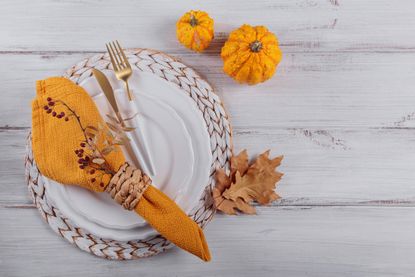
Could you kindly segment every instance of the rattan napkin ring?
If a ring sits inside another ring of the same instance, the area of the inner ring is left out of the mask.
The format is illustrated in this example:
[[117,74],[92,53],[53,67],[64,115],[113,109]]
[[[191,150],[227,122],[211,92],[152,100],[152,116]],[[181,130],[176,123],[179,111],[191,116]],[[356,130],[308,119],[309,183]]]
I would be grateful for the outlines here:
[[149,176],[148,176],[140,170],[126,162],[121,166],[117,172],[111,179],[105,190],[107,192],[108,192],[113,199],[124,208],[128,210],[134,210],[137,204],[138,204],[146,189],[151,185],[152,181]]

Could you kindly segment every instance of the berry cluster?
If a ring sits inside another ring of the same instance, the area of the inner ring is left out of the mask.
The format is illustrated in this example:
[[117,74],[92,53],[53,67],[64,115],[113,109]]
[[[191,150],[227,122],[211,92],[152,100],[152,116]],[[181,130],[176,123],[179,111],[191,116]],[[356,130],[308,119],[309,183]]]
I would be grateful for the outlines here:
[[[108,166],[108,164],[96,163],[95,162],[96,157],[92,154],[94,151],[98,151],[97,147],[90,136],[89,138],[86,131],[89,126],[84,128],[80,120],[79,114],[78,116],[75,111],[64,102],[60,100],[55,100],[50,97],[47,97],[47,104],[43,108],[47,113],[54,117],[58,119],[63,119],[68,122],[71,117],[75,119],[84,135],[85,139],[79,145],[80,147],[74,151],[78,159],[79,168],[89,174],[91,183],[98,183],[99,181],[99,186],[103,188],[104,184],[102,181],[103,176],[107,174],[111,175],[115,174]],[[58,112],[57,106],[65,107],[68,114],[62,111]],[[89,155],[87,152],[87,149],[91,150]]]
[[[87,143],[83,142],[79,144],[81,148],[77,149],[74,151],[78,158],[79,169],[85,169],[90,175],[94,175],[96,172],[96,171],[92,166],[91,158],[85,153],[84,149]],[[93,183],[97,182],[96,178],[93,177],[89,180]],[[103,184],[105,183],[101,182],[98,184],[102,187],[105,185]]]
[[49,114],[50,114],[54,117],[58,118],[59,119],[64,118],[65,121],[69,121],[69,117],[67,116],[65,116],[65,114],[63,111],[59,113],[58,114],[55,110],[56,105],[55,107],[55,103],[56,104],[51,97],[49,97],[47,98],[48,104],[43,107],[45,111]]
[[84,169],[85,168],[89,165],[90,157],[87,155],[86,154],[83,148],[84,148],[86,144],[83,142],[80,144],[81,148],[79,149],[77,149],[74,151],[78,158],[79,158],[78,161],[80,169]]

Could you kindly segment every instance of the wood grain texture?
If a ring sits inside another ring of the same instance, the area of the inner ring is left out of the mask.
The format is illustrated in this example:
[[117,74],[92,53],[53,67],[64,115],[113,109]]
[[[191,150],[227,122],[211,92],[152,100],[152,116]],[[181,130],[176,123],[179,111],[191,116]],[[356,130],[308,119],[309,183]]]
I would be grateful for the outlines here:
[[[302,53],[286,54],[275,76],[268,82],[255,86],[238,85],[222,72],[222,63],[218,55],[180,53],[175,56],[196,70],[208,80],[222,98],[229,112],[234,126],[248,129],[263,128],[269,129],[314,127],[321,128],[343,128],[348,127],[357,128],[380,127],[390,128],[415,126],[415,119],[413,118],[399,124],[402,118],[415,112],[413,87],[415,87],[415,68],[413,64],[415,53],[389,53],[385,54],[373,53]],[[4,80],[5,89],[14,92],[2,94],[3,107],[0,111],[0,126],[7,126],[30,127],[30,102],[33,96],[35,81],[48,76],[61,75],[63,71],[82,59],[94,55],[90,52],[71,54],[59,53],[45,54],[0,54],[0,63],[11,66],[0,66],[0,74]],[[17,109],[20,116],[15,115]]]
[[[45,0],[35,1],[3,0],[0,12],[0,78],[3,87],[0,96],[0,220],[0,276],[67,276],[71,275],[130,276],[253,276],[411,276],[415,270],[415,185],[415,35],[415,5],[414,1],[310,0],[153,1]],[[28,197],[23,172],[24,142],[30,127],[30,101],[34,94],[34,80],[62,74],[65,69],[81,59],[104,51],[104,42],[118,38],[126,47],[147,47],[164,51],[180,59],[204,76],[214,87],[225,103],[233,124],[235,151],[247,148],[251,154],[257,154],[268,148],[276,155],[286,155],[281,168],[285,175],[277,190],[283,198],[268,207],[260,208],[258,216],[227,217],[218,215],[205,231],[213,256],[213,263],[204,264],[176,249],[151,259],[121,263],[99,259],[82,252],[55,235],[42,220]],[[264,24],[278,35],[284,55],[276,76],[266,83],[254,87],[238,85],[222,73],[220,50],[229,32],[243,23]],[[175,20],[188,9],[204,9],[215,19],[215,40],[205,54],[194,54],[181,47],[175,39]]]
[[0,224],[8,227],[0,229],[2,276],[185,276],[353,276],[410,276],[413,268],[413,258],[415,254],[415,243],[413,239],[413,223],[415,219],[413,208],[356,207],[295,208],[273,207],[260,209],[258,216],[229,217],[220,215],[207,227],[206,234],[212,253],[212,262],[204,263],[176,248],[152,258],[125,262],[115,262],[95,257],[72,246],[54,233],[40,218],[36,209],[0,208]]

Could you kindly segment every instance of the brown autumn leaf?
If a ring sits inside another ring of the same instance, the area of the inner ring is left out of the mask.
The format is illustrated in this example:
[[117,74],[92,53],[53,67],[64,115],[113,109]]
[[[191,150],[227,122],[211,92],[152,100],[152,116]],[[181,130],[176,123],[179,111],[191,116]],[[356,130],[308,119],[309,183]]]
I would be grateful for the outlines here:
[[236,156],[231,157],[230,164],[231,169],[231,173],[230,174],[231,178],[234,178],[237,171],[239,171],[241,175],[245,174],[249,167],[247,150],[245,149],[244,149]]
[[255,214],[256,212],[254,207],[249,205],[240,198],[239,198],[235,201],[226,199],[222,196],[220,191],[215,187],[212,193],[214,200],[215,205],[217,209],[227,214],[232,215],[236,215],[238,211],[240,211],[247,214]]
[[[234,201],[223,198],[222,194],[225,190],[229,188],[231,184],[231,180],[229,176],[225,172],[223,169],[218,169],[215,174],[216,180],[216,186],[214,187],[212,192],[215,204],[217,208],[228,214],[236,214],[235,208],[247,211],[251,210],[249,205],[247,205],[240,201]],[[230,163],[231,165],[231,170],[230,177],[234,176],[236,171],[246,171],[249,165],[247,151],[243,149],[238,155],[231,157]]]
[[273,201],[279,198],[279,197],[274,191],[276,184],[281,178],[283,174],[274,170],[279,166],[283,157],[281,156],[269,160],[269,151],[267,151],[260,155],[259,155],[255,162],[251,165],[247,171],[242,177],[238,171],[235,176],[235,180],[229,188],[223,192],[223,195],[226,199],[235,200],[239,197],[248,203],[255,201],[262,205],[268,204]]
[[228,175],[226,175],[225,171],[222,169],[217,169],[216,172],[215,176],[216,178],[216,184],[215,188],[219,190],[221,195],[226,189],[228,189],[231,184],[231,180]]
[[248,214],[256,214],[255,207],[252,206],[252,202],[255,201],[262,205],[266,205],[280,197],[274,192],[276,184],[281,178],[283,174],[275,170],[281,163],[283,156],[280,156],[273,159],[269,159],[269,150],[259,155],[255,161],[251,164],[248,163],[248,156],[245,150],[231,159],[231,167],[230,178],[222,169],[216,170],[216,185],[213,191],[213,196],[216,208],[227,214],[237,214],[237,211]]

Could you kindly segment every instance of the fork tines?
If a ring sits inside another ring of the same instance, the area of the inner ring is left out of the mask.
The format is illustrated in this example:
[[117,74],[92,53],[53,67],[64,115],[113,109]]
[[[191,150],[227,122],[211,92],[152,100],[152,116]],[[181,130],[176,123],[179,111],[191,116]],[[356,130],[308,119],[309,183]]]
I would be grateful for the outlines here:
[[128,84],[128,80],[132,74],[132,69],[124,52],[118,41],[111,42],[106,45],[107,49],[113,66],[114,72],[118,80],[122,80],[125,84],[128,96],[130,101],[134,100],[133,99],[133,95],[130,90]]
[[106,44],[106,47],[108,51],[114,70],[119,70],[124,68],[131,67],[125,54],[122,48],[117,40],[114,42],[115,41]]

